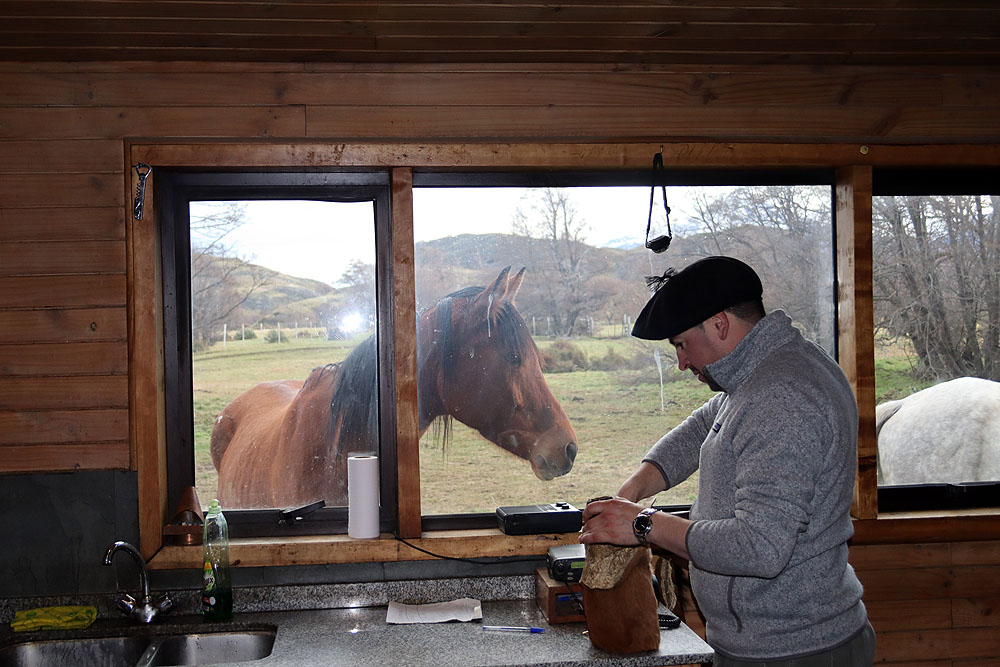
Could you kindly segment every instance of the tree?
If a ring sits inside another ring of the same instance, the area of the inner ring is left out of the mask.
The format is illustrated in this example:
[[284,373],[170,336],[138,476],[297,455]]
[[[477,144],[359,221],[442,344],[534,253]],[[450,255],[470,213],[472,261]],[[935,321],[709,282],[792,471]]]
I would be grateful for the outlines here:
[[223,323],[237,312],[253,293],[267,283],[268,272],[242,258],[225,242],[228,235],[244,223],[245,204],[230,201],[206,203],[198,207],[198,215],[192,214],[190,223],[191,261],[192,343],[194,349],[203,349],[221,337]]
[[874,292],[876,327],[892,337],[902,337],[910,343],[919,360],[920,369],[926,377],[951,378],[969,375],[1000,381],[1000,221],[997,216],[1000,197],[972,196],[887,196],[873,199]]
[[567,191],[562,189],[547,188],[526,194],[513,217],[512,231],[516,235],[540,241],[527,246],[533,255],[538,247],[544,249],[532,258],[534,270],[541,274],[532,283],[540,296],[537,315],[551,317],[553,334],[561,336],[573,335],[584,317],[598,308],[606,294],[598,294],[588,286],[588,252],[593,249],[585,243],[587,224],[579,217]]
[[683,249],[696,256],[725,254],[742,259],[755,268],[762,279],[766,307],[784,309],[807,336],[829,350],[833,349],[833,260],[830,188],[821,186],[780,186],[749,186],[723,189],[695,189]]

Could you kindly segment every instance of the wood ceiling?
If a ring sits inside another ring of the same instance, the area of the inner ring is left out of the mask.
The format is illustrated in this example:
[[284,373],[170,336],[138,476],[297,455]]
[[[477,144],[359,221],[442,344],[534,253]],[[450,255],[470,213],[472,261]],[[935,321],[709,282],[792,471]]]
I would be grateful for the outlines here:
[[620,63],[662,65],[815,65],[991,66],[1000,64],[1000,3],[995,0],[637,0],[577,0],[570,2],[507,0],[477,2],[470,0],[356,0],[352,2],[224,0],[1,0],[0,5],[0,61],[252,61],[378,63]]

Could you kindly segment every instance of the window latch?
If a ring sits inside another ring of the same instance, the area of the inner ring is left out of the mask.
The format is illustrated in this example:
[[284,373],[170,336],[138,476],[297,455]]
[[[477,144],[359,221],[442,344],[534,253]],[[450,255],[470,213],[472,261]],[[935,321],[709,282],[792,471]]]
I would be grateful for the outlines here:
[[302,520],[304,516],[318,509],[325,507],[325,500],[319,500],[300,507],[281,510],[278,523],[282,525],[293,525]]

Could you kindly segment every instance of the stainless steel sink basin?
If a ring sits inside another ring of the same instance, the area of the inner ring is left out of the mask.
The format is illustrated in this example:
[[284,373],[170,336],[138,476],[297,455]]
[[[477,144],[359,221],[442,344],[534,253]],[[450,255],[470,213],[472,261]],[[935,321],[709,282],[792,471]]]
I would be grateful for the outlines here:
[[171,665],[201,665],[250,661],[261,659],[270,655],[275,639],[276,630],[272,625],[258,629],[231,631],[192,631],[180,633],[107,637],[81,637],[20,641],[0,648],[0,667],[84,666],[121,667],[159,667]]

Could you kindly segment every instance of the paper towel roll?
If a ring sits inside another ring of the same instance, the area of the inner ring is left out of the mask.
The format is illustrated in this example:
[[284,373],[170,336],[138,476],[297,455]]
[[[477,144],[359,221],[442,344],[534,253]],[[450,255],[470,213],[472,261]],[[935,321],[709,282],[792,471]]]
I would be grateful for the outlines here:
[[348,535],[353,538],[373,538],[379,536],[379,500],[378,457],[373,455],[349,455],[348,460]]

